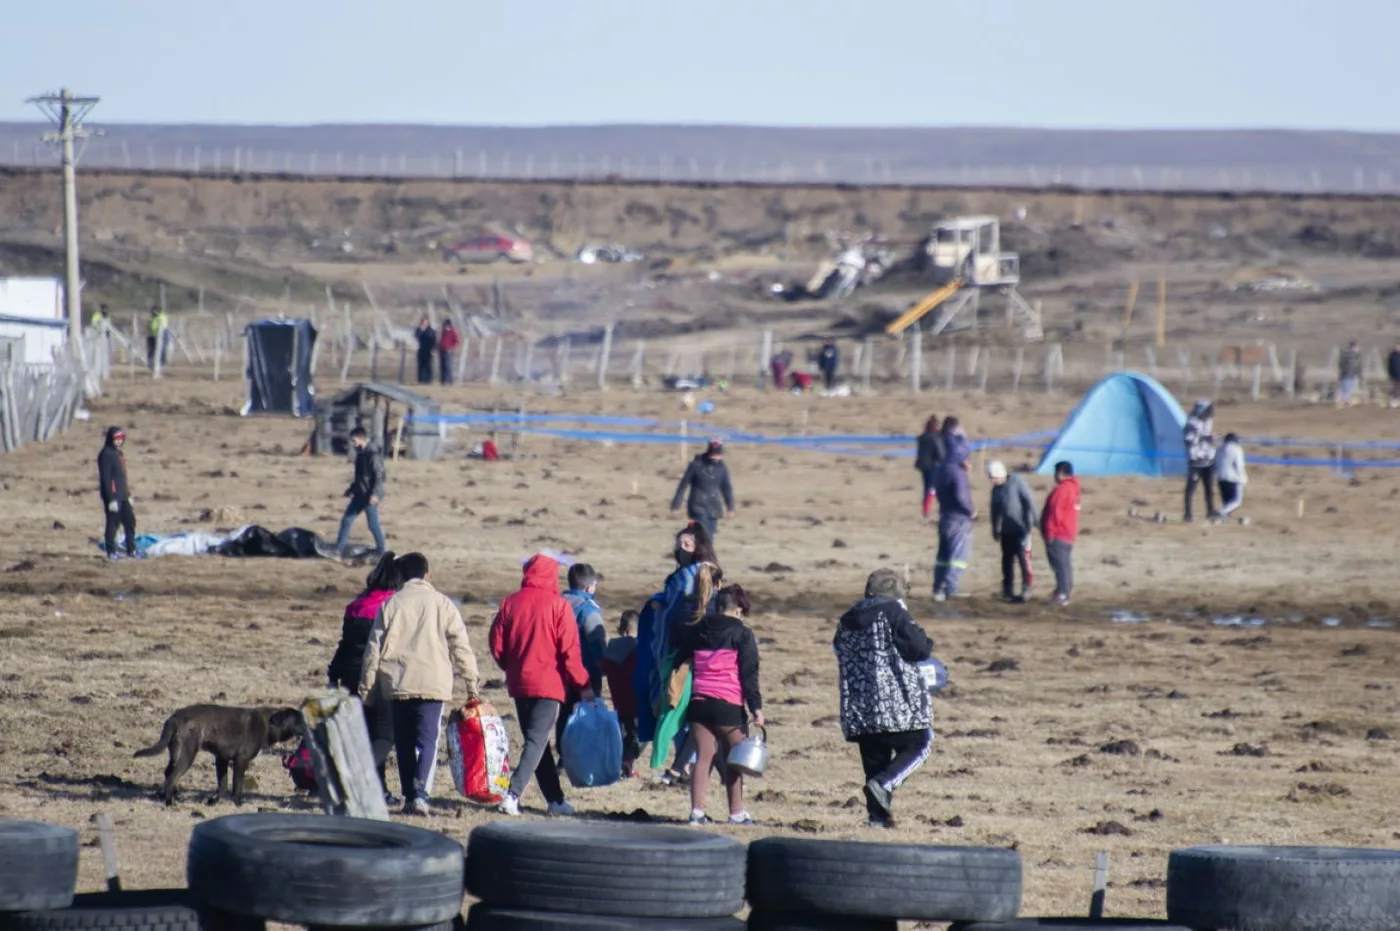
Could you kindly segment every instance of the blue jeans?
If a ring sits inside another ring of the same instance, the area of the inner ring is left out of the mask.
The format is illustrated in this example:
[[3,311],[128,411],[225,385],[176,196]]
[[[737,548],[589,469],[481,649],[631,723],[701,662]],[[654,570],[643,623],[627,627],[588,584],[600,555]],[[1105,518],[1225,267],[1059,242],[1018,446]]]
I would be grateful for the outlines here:
[[382,553],[387,550],[386,540],[380,524],[377,504],[372,504],[366,499],[352,497],[346,509],[340,525],[337,541],[337,547],[343,547],[349,542],[350,532],[356,517],[363,512],[366,516],[370,531],[374,538],[377,550]]

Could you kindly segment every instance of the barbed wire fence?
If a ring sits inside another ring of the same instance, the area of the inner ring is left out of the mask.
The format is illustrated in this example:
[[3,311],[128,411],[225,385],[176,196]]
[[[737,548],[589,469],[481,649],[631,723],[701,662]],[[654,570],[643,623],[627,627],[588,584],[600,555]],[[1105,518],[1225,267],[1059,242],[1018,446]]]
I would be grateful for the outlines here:
[[[89,141],[81,155],[85,169],[161,172],[207,176],[260,175],[327,177],[541,181],[619,180],[633,182],[682,183],[845,184],[953,187],[994,187],[1036,189],[1059,186],[1088,189],[1335,194],[1400,194],[1400,170],[1342,163],[1279,166],[1045,165],[954,164],[939,166],[910,166],[872,153],[774,160],[658,153],[598,154],[455,150],[438,153],[314,151],[247,146],[224,147],[148,144],[99,139]],[[57,155],[42,142],[11,141],[0,145],[0,167],[57,168]]]

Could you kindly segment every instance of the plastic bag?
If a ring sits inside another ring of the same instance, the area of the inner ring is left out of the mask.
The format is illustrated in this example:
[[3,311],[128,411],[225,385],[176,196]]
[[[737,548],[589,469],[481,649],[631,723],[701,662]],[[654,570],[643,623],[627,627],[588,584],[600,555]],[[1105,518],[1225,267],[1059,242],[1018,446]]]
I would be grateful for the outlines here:
[[931,693],[941,692],[949,682],[949,673],[945,665],[937,659],[932,657],[918,664],[919,671],[923,679],[926,690]]
[[491,804],[499,803],[508,790],[511,776],[508,735],[503,721],[489,704],[478,704],[455,711],[449,716],[447,728],[448,764],[458,791],[472,801]]
[[566,724],[562,735],[561,758],[566,773],[572,785],[579,788],[606,786],[619,780],[621,775],[622,741],[621,731],[617,715],[600,699],[578,704]]

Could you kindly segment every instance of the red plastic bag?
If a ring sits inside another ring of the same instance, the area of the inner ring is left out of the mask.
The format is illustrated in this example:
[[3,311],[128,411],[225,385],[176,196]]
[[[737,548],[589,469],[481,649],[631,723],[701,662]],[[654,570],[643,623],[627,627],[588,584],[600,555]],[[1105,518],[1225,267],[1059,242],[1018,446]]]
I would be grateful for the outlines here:
[[499,802],[508,790],[511,774],[508,737],[504,723],[489,704],[478,704],[455,711],[448,717],[447,742],[449,768],[458,791],[472,801],[493,804]]

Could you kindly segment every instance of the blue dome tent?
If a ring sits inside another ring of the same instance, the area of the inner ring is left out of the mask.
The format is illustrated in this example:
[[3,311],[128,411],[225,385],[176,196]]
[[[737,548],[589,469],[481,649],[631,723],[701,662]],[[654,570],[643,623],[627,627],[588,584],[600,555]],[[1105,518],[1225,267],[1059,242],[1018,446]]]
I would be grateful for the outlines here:
[[1093,476],[1138,475],[1154,477],[1186,475],[1183,438],[1186,413],[1165,387],[1151,377],[1131,372],[1113,374],[1092,387],[1067,420],[1037,466],[1036,474],[1052,475],[1055,461],[1071,461],[1077,475]]

